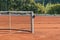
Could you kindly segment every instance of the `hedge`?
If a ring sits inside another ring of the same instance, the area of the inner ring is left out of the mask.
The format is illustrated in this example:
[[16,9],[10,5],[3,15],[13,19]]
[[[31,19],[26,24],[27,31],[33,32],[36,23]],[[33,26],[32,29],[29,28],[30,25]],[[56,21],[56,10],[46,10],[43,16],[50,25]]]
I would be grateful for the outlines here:
[[60,14],[60,4],[47,4],[46,7],[45,11],[46,9],[45,13],[50,14]]

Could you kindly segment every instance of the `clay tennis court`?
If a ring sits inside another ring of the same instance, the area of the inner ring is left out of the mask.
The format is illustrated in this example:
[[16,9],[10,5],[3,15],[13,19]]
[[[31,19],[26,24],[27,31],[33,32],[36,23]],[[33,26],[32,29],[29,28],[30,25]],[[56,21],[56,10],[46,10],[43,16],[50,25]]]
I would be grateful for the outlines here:
[[[16,30],[12,30],[11,32],[9,30],[0,30],[0,40],[60,40],[60,16],[36,16],[34,21],[35,23],[34,23],[34,26],[35,26],[35,33],[33,34],[31,32],[27,32],[25,31],[25,32],[21,32],[19,33],[19,32],[16,32]],[[25,19],[25,24],[22,24],[20,25],[20,23],[22,23],[22,21],[23,19],[20,19],[20,18],[23,18],[18,16],[18,17],[12,16],[12,24],[11,25],[12,25],[12,28],[17,28],[17,29],[20,29],[22,26],[23,28],[28,28],[28,26],[30,25],[29,23],[31,22],[28,21],[29,20],[29,17],[26,17],[27,18],[27,20]],[[9,28],[8,26],[9,26],[9,22],[8,21],[9,20],[9,17],[8,16],[0,16],[0,28]],[[24,23],[24,22],[23,22]],[[28,24],[28,25],[27,25]]]

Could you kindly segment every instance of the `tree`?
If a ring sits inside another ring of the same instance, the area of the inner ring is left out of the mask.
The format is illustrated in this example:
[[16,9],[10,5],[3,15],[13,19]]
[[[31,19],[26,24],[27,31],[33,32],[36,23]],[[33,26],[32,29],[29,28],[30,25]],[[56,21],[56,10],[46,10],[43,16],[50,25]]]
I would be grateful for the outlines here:
[[55,3],[60,3],[60,0],[40,0],[35,0],[35,2],[43,4],[43,1],[44,1],[44,5],[46,5],[48,3],[57,4]]
[[60,14],[60,4],[50,4],[52,5],[47,4],[46,9],[46,13],[49,14]]
[[9,7],[10,10],[23,10],[24,7],[28,7],[30,5],[34,3],[34,0],[10,0],[9,3],[10,6]]
[[4,10],[2,11],[7,10],[7,0],[0,0],[0,10]]
[[40,3],[36,3],[35,0],[4,0],[1,2],[0,0],[2,9],[6,10],[7,9],[9,11],[34,11],[36,13],[42,13],[43,11],[43,7]]

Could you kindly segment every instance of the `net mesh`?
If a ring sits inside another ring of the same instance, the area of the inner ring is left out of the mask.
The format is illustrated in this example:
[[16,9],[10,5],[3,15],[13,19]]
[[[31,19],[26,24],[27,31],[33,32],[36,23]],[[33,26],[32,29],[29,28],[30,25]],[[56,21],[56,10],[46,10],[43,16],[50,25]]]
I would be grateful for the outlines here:
[[32,12],[30,11],[0,11],[0,29],[10,29],[10,31],[13,30],[18,30],[19,31],[23,30],[26,31],[24,30],[28,31],[32,31]]

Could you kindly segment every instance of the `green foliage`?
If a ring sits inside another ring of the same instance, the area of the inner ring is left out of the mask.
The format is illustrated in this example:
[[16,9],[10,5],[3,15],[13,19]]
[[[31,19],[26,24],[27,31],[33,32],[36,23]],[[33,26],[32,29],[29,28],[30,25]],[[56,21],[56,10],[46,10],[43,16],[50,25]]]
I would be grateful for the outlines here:
[[45,9],[43,5],[39,3],[36,3],[35,5],[36,11],[35,9],[35,13],[44,13]]
[[0,10],[4,10],[2,11],[7,10],[7,1],[6,0],[2,1],[4,0],[0,0]]
[[35,1],[33,0],[15,0],[17,1],[10,0],[9,3],[9,10],[22,11],[34,11],[34,13],[43,13],[44,9],[44,5],[43,7],[40,3],[35,3]]
[[46,9],[45,13],[52,14],[60,14],[60,4],[48,4],[46,5]]
[[10,0],[8,1],[9,3],[9,10],[18,10],[16,11],[21,10],[21,11],[24,10],[29,10],[27,9],[26,8],[31,6],[28,6],[34,3],[34,0]]
[[44,13],[44,6],[39,3],[35,3],[35,0],[0,0],[0,11],[7,11],[5,10],[10,11],[34,11],[34,13]]
[[41,3],[42,5],[44,1],[44,5],[49,4],[47,3],[57,4],[55,3],[60,3],[60,0],[35,0],[36,3]]

